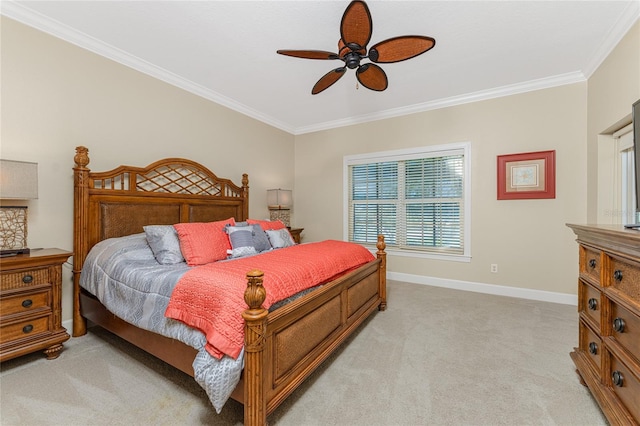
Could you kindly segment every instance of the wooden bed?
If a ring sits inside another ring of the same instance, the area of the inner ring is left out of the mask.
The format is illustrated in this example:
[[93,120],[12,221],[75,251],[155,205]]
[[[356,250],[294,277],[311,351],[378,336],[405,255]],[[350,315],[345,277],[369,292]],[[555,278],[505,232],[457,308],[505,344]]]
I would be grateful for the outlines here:
[[[86,257],[92,247],[101,240],[143,232],[144,225],[167,225],[182,222],[209,222],[235,217],[237,222],[248,219],[248,176],[244,173],[241,186],[220,178],[203,166],[193,161],[176,158],[160,160],[144,168],[121,166],[106,172],[90,172],[88,148],[76,147],[74,174],[74,267],[73,336],[81,336],[87,332],[87,320],[106,329],[193,377],[192,363],[197,351],[185,344],[133,326],[113,315],[94,297],[80,287],[80,274]],[[242,314],[245,321],[245,355],[243,376],[231,397],[244,404],[244,425],[264,425],[268,416],[374,311],[386,309],[386,259],[384,238],[379,236],[376,259],[328,283],[306,295],[272,312],[261,307],[266,295],[262,282],[262,271],[248,271],[245,299],[249,308]]]

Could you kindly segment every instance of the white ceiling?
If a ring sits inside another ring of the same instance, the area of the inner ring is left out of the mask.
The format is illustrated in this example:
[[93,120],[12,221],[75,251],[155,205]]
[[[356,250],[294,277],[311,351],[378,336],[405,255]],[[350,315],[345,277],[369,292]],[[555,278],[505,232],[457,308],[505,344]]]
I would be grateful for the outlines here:
[[587,79],[640,16],[640,2],[636,0],[572,1],[367,1],[373,20],[373,33],[370,45],[394,36],[415,34],[435,37],[436,45],[431,51],[410,60],[392,64],[380,64],[388,75],[389,87],[384,93],[357,87],[353,70],[324,92],[311,96],[311,89],[317,80],[327,72],[342,65],[340,61],[299,59],[276,54],[277,49],[305,49],[337,51],[340,20],[349,1],[3,1],[0,6],[2,14],[44,31],[291,133],[299,134],[581,81]]

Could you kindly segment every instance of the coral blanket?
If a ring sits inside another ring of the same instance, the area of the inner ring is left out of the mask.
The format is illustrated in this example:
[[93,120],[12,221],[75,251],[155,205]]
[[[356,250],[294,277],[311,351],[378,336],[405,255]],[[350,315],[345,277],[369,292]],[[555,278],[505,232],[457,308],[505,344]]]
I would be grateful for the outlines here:
[[257,268],[264,273],[264,285],[266,292],[266,299],[263,306],[266,310],[273,304],[306,289],[326,282],[339,274],[369,262],[375,258],[367,249],[357,244],[333,240],[303,244],[275,250],[258,255],[229,261],[216,262],[192,268],[178,281],[164,316],[178,320],[205,333],[207,340],[206,350],[214,357],[220,358],[225,354],[237,359],[244,344],[244,321],[241,314],[248,308],[243,298],[247,285],[246,273]]

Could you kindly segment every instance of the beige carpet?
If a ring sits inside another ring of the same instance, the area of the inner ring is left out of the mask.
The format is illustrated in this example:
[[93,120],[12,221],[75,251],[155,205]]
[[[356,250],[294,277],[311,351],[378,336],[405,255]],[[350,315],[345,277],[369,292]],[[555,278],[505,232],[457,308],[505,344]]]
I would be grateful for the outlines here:
[[[389,282],[387,311],[377,313],[269,418],[270,425],[605,425],[606,421],[589,393],[578,381],[569,353],[577,343],[577,315],[575,307],[395,282]],[[234,401],[227,402],[220,416],[211,408],[205,394],[191,378],[152,358],[106,332],[97,330],[83,337],[70,339],[58,360],[47,361],[39,353],[4,362],[0,375],[0,424],[7,425],[242,425],[242,406]]]

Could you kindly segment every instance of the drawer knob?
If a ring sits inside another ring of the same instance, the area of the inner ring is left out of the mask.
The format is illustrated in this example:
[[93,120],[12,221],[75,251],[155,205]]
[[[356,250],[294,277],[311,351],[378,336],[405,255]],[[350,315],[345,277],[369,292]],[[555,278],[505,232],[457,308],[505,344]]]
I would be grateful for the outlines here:
[[597,299],[594,298],[590,298],[588,301],[588,305],[589,309],[594,311],[597,310],[598,302],[597,304]]
[[597,355],[598,351],[598,345],[594,342],[590,342],[589,345],[589,352],[593,355]]
[[619,317],[617,318],[615,318],[613,322],[613,328],[616,332],[623,333],[625,329],[625,320]]
[[613,276],[615,280],[619,282],[622,281],[623,277],[623,274],[621,270],[615,270]]
[[23,333],[27,334],[33,331],[34,326],[30,324],[25,326],[22,328]]
[[22,281],[25,284],[29,284],[33,282],[33,276],[29,274],[23,276]]
[[31,299],[27,299],[22,302],[22,306],[25,308],[28,308],[32,306],[33,302]]
[[614,385],[618,387],[622,387],[623,386],[624,378],[621,372],[616,370],[612,372],[612,380]]
[[590,268],[595,268],[597,264],[595,259],[590,259],[588,263]]

